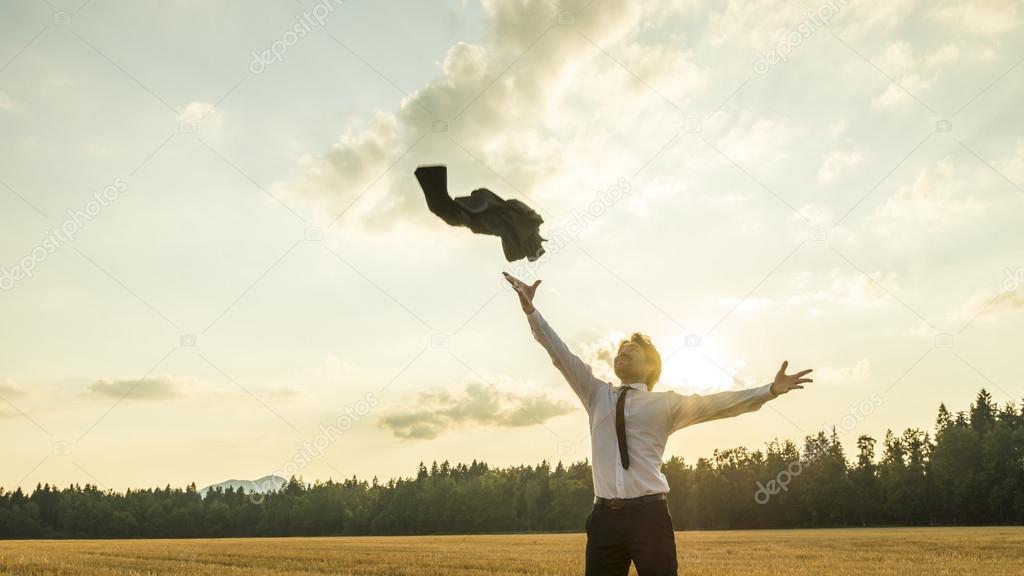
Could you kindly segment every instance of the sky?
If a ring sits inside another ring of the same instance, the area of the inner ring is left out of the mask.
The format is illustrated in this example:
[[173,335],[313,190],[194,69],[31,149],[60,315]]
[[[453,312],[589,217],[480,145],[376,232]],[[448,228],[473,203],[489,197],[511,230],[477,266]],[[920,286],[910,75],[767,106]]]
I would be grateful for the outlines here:
[[[296,474],[306,480],[412,476],[419,462],[482,460],[497,466],[583,460],[591,454],[586,414],[536,341],[501,271],[542,281],[535,305],[573,350],[611,381],[608,351],[624,333],[649,333],[666,361],[658,389],[699,395],[768,383],[784,359],[794,368],[815,368],[815,382],[750,414],[688,428],[671,436],[666,452],[692,463],[721,449],[802,437],[834,427],[850,453],[859,435],[933,427],[938,404],[964,410],[983,386],[1000,403],[1024,400],[1020,353],[1024,323],[1024,112],[1024,5],[1011,1],[836,0],[820,2],[653,0],[536,0],[208,2],[9,0],[0,5],[0,471],[3,488],[91,483],[114,490]],[[504,262],[498,239],[446,226],[427,211],[412,171],[421,164],[446,164],[453,196],[482,186],[533,206],[543,217],[548,253],[539,261]]]

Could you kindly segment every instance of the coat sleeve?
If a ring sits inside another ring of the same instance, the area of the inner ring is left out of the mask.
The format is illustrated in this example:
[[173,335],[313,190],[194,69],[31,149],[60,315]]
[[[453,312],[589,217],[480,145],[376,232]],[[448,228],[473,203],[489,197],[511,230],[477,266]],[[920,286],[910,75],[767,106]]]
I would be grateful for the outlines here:
[[737,391],[728,391],[705,395],[682,395],[675,392],[668,392],[668,407],[671,432],[695,424],[723,418],[731,417],[758,410],[763,404],[775,397],[771,391],[771,383],[760,387]]
[[596,393],[608,384],[594,376],[591,367],[570,351],[566,345],[536,309],[527,316],[534,337],[547,351],[554,365],[563,375],[586,409],[589,411]]

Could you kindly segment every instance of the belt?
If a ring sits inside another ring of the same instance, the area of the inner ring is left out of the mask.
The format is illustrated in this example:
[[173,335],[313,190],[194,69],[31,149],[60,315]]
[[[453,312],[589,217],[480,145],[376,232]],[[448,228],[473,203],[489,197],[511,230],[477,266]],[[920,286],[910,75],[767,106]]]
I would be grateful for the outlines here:
[[596,496],[594,504],[595,508],[601,508],[618,509],[656,501],[667,500],[666,493],[660,493],[631,498],[620,499],[618,498],[608,499]]

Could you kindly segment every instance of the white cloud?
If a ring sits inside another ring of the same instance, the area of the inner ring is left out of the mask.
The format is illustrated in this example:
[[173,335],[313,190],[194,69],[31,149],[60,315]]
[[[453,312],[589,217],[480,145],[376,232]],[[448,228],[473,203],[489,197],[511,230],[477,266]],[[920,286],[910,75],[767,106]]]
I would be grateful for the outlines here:
[[222,126],[223,120],[223,116],[220,110],[216,109],[212,103],[197,101],[193,101],[183,108],[178,115],[178,120],[183,123],[188,122],[193,123],[205,131],[219,130]]
[[897,290],[897,277],[895,273],[871,272],[866,275],[856,271],[848,272],[833,269],[827,272],[819,272],[805,271],[795,274],[792,279],[792,294],[787,302],[792,305],[799,306],[814,316],[843,309],[863,309],[879,306],[887,301],[889,292]]
[[11,111],[16,110],[18,107],[17,103],[9,96],[6,92],[0,91],[0,110]]
[[[792,216],[802,222],[805,221],[799,216],[801,215],[805,217],[807,226],[830,226],[834,218],[832,211],[826,207],[819,204],[812,203],[803,206],[799,208],[799,213]],[[799,233],[802,237],[805,233],[802,229]]]
[[808,26],[818,14],[818,8],[827,5],[831,6],[832,14],[842,11],[844,2],[823,0],[815,5],[798,2],[779,2],[775,0],[730,0],[722,11],[711,14],[708,20],[708,28],[712,44],[738,45],[757,50],[768,50],[783,40],[792,32],[798,32],[801,25]]
[[1019,26],[1019,2],[1015,0],[955,0],[950,2],[946,2],[934,7],[931,12],[931,16],[955,32],[966,32],[982,36],[1000,35],[1015,29]]
[[267,391],[261,394],[263,396],[268,400],[272,402],[282,403],[291,401],[303,397],[305,394],[304,390],[294,387],[285,387],[283,388],[278,388]]
[[826,184],[830,183],[860,166],[863,159],[862,154],[857,151],[833,150],[826,156],[821,165],[818,172],[818,178],[819,182]]
[[543,424],[552,418],[566,414],[575,409],[575,404],[540,393],[512,391],[506,389],[519,386],[506,383],[501,387],[478,382],[471,382],[466,385],[463,394],[454,394],[446,390],[419,393],[414,403],[406,407],[395,409],[380,418],[378,426],[392,431],[396,437],[407,439],[433,439],[452,429],[474,426],[522,427]]
[[979,319],[987,319],[991,320],[1024,311],[1024,283],[1017,283],[997,292],[983,292],[970,297],[959,309],[950,314],[950,321],[959,324],[970,322]]
[[740,298],[732,297],[730,298],[720,298],[718,301],[719,306],[734,311],[733,313],[751,313],[766,309],[774,303],[771,299],[763,297],[756,297]]
[[905,75],[912,71],[915,67],[915,61],[910,44],[905,41],[901,40],[896,42],[889,44],[877,64],[890,76],[900,76]]
[[755,117],[752,113],[744,112],[730,130],[721,140],[718,146],[724,154],[741,166],[757,166],[763,168],[776,165],[788,157],[787,151],[789,143],[794,139],[795,132],[785,120],[775,120]]
[[848,14],[843,16],[842,21],[844,29],[848,29],[856,34],[861,34],[871,30],[878,29],[885,30],[893,28],[904,22],[916,9],[918,5],[918,0],[851,0],[845,9]]
[[706,89],[708,82],[708,73],[693,61],[693,50],[681,50],[672,44],[648,45],[631,42],[625,45],[621,53],[616,56],[630,71],[640,77],[643,81],[680,107],[688,107],[691,98],[698,92]]
[[17,385],[13,379],[7,378],[0,380],[0,398],[4,398],[8,400],[23,398],[29,394]]
[[863,358],[852,365],[847,366],[831,367],[827,366],[816,369],[812,376],[817,383],[828,384],[837,384],[841,385],[866,381],[871,376],[871,363],[867,358]]
[[926,57],[924,61],[924,67],[927,69],[935,69],[956,64],[959,60],[961,52],[957,46],[950,44],[943,46],[939,49]]
[[136,380],[100,380],[90,385],[87,392],[91,396],[96,397],[123,398],[127,400],[164,400],[182,397],[190,386],[190,382],[167,376],[152,378],[147,378]]
[[861,238],[843,224],[835,224],[835,214],[828,206],[816,201],[799,207],[799,213],[794,213],[791,218],[792,224],[788,229],[794,241],[830,242],[834,245],[857,245],[861,243]]
[[326,155],[316,158],[306,158],[303,162],[305,171],[302,180],[288,187],[288,191],[305,201],[326,211],[329,219],[353,202],[371,186],[377,184],[387,185],[389,180],[380,181],[399,152],[400,140],[398,121],[395,115],[387,113],[378,113],[372,117],[365,127],[349,127]]
[[837,140],[845,135],[849,127],[849,124],[846,119],[840,119],[829,126],[829,135],[832,140]]
[[11,403],[12,400],[24,398],[29,395],[27,391],[17,385],[13,379],[8,378],[0,379],[0,419],[19,416],[19,412]]
[[[449,49],[440,68],[441,77],[407,97],[396,112],[381,112],[361,128],[350,128],[331,150],[306,162],[304,175],[279,187],[318,208],[320,217],[330,219],[366,190],[365,196],[346,215],[346,222],[355,225],[389,225],[410,216],[427,219],[418,196],[422,195],[410,170],[387,172],[399,156],[418,143],[405,159],[436,162],[438,153],[450,157],[452,150],[465,157],[448,139],[431,133],[433,119],[457,118],[449,124],[449,135],[529,196],[570,168],[560,155],[559,140],[545,135],[565,114],[559,103],[578,69],[594,59],[608,60],[593,45],[577,35],[547,30],[557,15],[554,6],[543,0],[504,2],[484,0],[485,32],[481,45],[459,43]],[[641,15],[635,3],[613,3],[581,14],[573,26],[600,46],[609,46],[629,32]],[[669,65],[672,70],[691,70],[687,57],[658,49],[631,48],[625,52],[641,66]],[[680,86],[666,83],[666,89],[674,93]]]
[[629,336],[623,332],[619,331],[612,331],[595,341],[580,344],[578,356],[592,368],[594,375],[603,380],[613,382],[617,380],[614,372],[613,363],[619,343]]
[[1007,178],[1013,182],[1018,186],[1024,185],[1024,143],[1020,143],[1018,147],[1013,155],[1009,159],[1002,163],[1002,170],[1005,174]]
[[888,45],[882,56],[878,61],[878,65],[895,82],[890,82],[882,93],[872,99],[872,106],[881,109],[890,109],[907,105],[916,98],[923,98],[935,82],[937,74],[944,68],[959,62],[960,50],[955,45],[945,44],[933,53],[923,58],[916,56],[910,44],[901,40]]
[[941,229],[962,223],[979,214],[987,207],[987,203],[977,199],[967,193],[963,181],[957,179],[952,161],[948,157],[938,162],[932,169],[919,171],[912,184],[903,186],[880,207],[876,210],[872,217],[877,231],[883,234],[905,231],[911,228]]
[[887,86],[884,92],[880,94],[871,100],[872,106],[879,109],[892,109],[907,105],[914,101],[914,97],[917,96],[925,90],[930,87],[930,83],[926,82],[916,75],[911,75],[898,80],[899,84],[890,82]]

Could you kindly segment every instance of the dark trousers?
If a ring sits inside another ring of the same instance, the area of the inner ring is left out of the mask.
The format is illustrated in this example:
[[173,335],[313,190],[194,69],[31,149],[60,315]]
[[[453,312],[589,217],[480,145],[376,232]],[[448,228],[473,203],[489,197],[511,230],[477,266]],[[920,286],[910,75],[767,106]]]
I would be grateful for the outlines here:
[[595,507],[587,519],[586,576],[627,576],[631,560],[636,565],[638,576],[677,576],[677,560],[672,521],[666,501],[660,500],[629,507],[614,509]]

